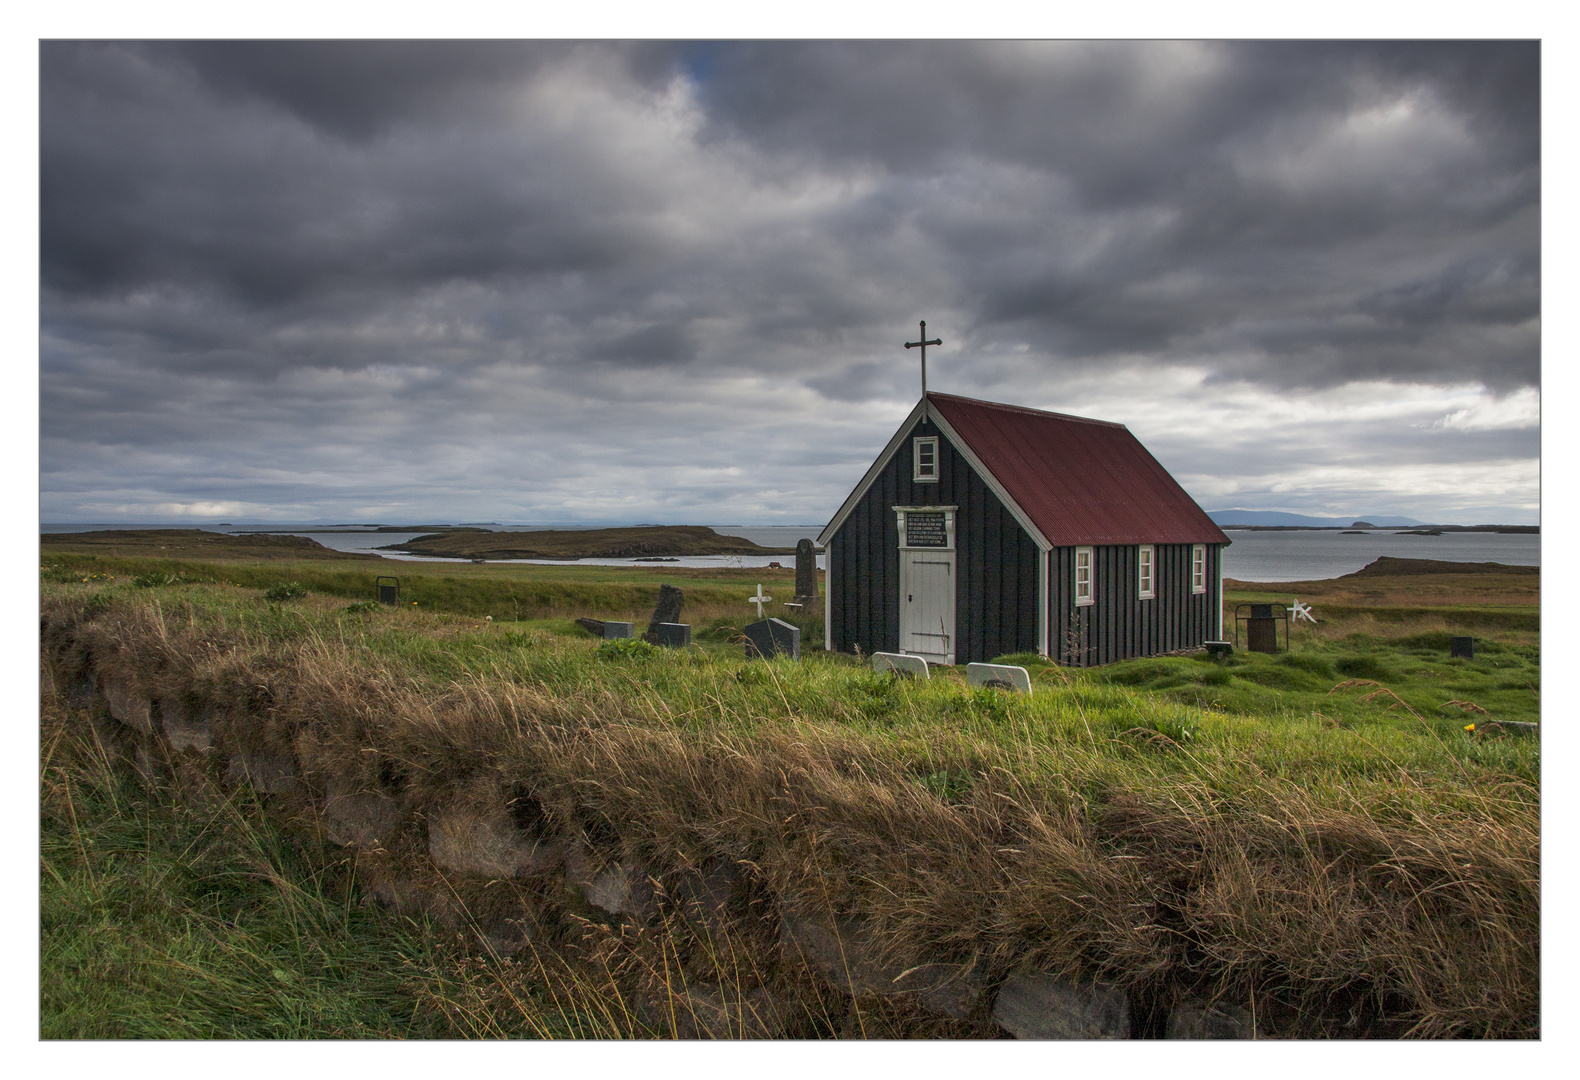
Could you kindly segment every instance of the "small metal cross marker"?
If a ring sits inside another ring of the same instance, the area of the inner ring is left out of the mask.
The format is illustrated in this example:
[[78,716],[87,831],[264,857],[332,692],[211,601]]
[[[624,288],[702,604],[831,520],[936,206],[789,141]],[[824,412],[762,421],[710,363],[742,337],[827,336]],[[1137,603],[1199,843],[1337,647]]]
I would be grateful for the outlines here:
[[926,335],[926,323],[923,319],[920,323],[921,332],[919,341],[905,343],[906,350],[915,347],[921,347],[921,365],[922,397],[926,398],[926,347],[929,345],[942,346],[942,339],[927,340]]
[[748,602],[757,604],[757,615],[759,619],[763,617],[763,604],[767,602],[771,602],[773,598],[762,593],[762,585],[759,583],[756,588],[756,595],[752,597],[748,598]]
[[1317,621],[1311,613],[1311,609],[1297,600],[1292,600],[1292,613],[1297,623],[1302,617],[1313,624]]

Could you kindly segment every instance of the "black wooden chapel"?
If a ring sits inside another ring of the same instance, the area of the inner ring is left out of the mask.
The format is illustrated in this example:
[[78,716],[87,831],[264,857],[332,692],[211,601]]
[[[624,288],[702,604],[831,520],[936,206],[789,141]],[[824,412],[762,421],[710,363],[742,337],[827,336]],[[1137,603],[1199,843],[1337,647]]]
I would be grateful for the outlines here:
[[1231,542],[1124,425],[925,391],[923,397],[818,538],[826,551],[826,649],[902,652],[949,664],[983,661],[1011,653],[1036,652],[1069,666],[1088,666],[1197,646],[1222,634],[1222,548]]

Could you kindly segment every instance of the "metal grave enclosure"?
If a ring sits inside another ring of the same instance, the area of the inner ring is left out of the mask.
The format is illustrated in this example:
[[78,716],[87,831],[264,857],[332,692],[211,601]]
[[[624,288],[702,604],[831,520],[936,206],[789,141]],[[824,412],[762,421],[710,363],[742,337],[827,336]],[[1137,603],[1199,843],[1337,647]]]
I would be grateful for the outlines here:
[[955,506],[895,506],[899,539],[900,572],[899,579],[899,652],[924,658],[933,663],[951,665],[955,663],[956,553],[955,549]]

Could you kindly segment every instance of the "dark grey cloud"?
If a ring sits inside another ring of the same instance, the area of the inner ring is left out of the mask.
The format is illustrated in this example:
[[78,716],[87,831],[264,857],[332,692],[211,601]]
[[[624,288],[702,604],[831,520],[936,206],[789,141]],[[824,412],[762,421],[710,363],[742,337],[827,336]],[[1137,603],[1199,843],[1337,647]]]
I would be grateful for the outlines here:
[[[1255,425],[1252,401],[1349,400],[1347,386],[1441,387],[1442,408],[1403,388],[1386,438],[1348,433],[1399,466],[1533,459],[1540,334],[1539,46],[1520,42],[849,42],[51,42],[41,45],[42,418],[47,503],[75,516],[111,506],[234,503],[275,510],[342,503],[348,474],[369,508],[473,499],[454,513],[483,518],[524,462],[554,462],[554,478],[528,467],[521,511],[568,500],[645,520],[641,505],[731,506],[730,517],[820,516],[915,396],[914,358],[898,347],[923,315],[947,341],[933,369],[936,387],[1130,419],[1151,406],[1112,388],[1173,386],[1177,395],[1240,395],[1234,422]],[[1231,465],[1182,412],[1178,429],[1155,429],[1183,471],[1214,477]],[[621,447],[647,454],[675,440],[663,484],[602,480]]]
[[[1347,270],[1356,260],[1401,279],[1379,291],[1416,288],[1414,267],[1425,252],[1464,244],[1481,260],[1535,265],[1539,173],[1538,51],[1535,43],[1274,43],[1234,45],[1101,43],[997,45],[854,43],[722,48],[704,92],[715,132],[761,144],[786,158],[868,165],[899,175],[947,176],[968,159],[1031,172],[1043,185],[1019,183],[992,206],[970,208],[970,221],[933,205],[924,223],[962,280],[976,286],[974,329],[1035,337],[1071,360],[1112,353],[1191,351],[1203,335],[1240,332],[1245,345],[1296,349],[1299,359],[1277,351],[1239,372],[1280,385],[1320,384],[1391,364],[1405,377],[1436,369],[1507,387],[1539,378],[1534,329],[1514,357],[1439,348],[1418,357],[1398,350],[1394,322],[1381,318],[1372,336],[1351,332],[1344,349],[1356,362],[1313,363],[1315,340],[1262,339],[1254,327],[1272,314],[1316,309],[1312,333],[1373,296]],[[1533,318],[1538,294],[1535,277],[1524,275],[1516,288],[1462,289],[1445,315],[1518,325]],[[1200,275],[1200,284],[1158,299],[1136,295],[1133,286],[1181,269]],[[1067,227],[1072,222],[1102,222],[1101,243]]]

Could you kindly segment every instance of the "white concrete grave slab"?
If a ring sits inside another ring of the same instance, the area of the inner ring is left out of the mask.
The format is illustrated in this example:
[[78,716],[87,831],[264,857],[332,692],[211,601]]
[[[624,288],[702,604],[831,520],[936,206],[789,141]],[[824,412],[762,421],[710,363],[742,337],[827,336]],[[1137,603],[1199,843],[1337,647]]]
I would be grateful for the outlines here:
[[873,670],[880,673],[887,672],[925,680],[930,678],[928,663],[923,657],[895,653],[877,652],[872,655]]
[[968,663],[967,668],[967,684],[972,687],[979,687],[983,686],[1009,690],[1030,695],[1032,690],[1029,674],[1025,668],[1018,666],[981,663]]

